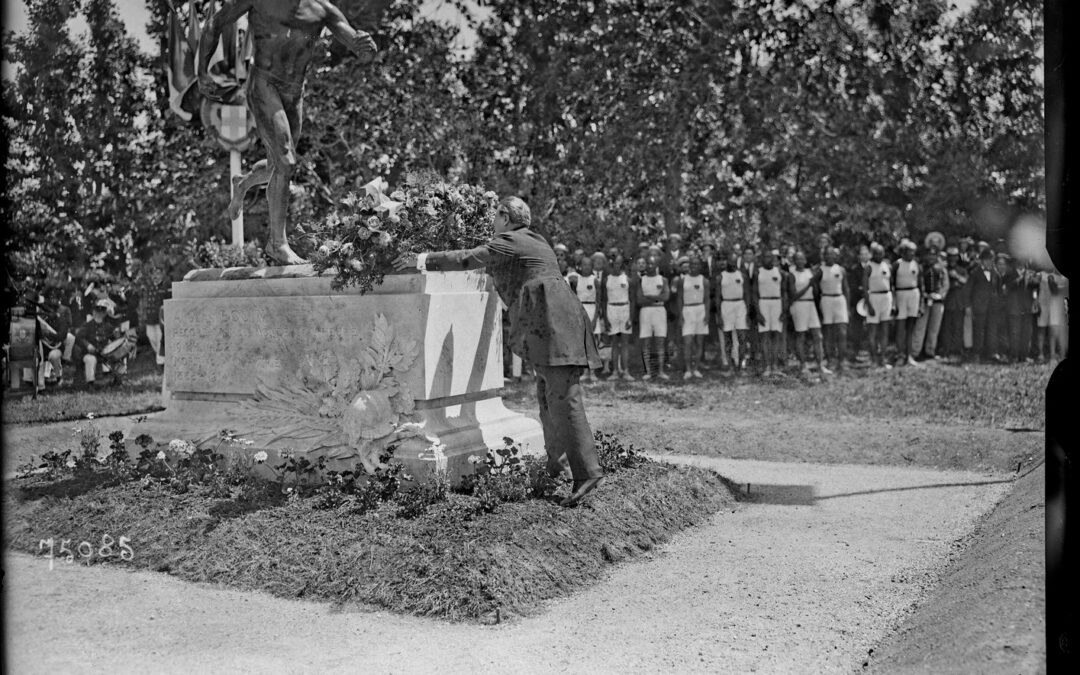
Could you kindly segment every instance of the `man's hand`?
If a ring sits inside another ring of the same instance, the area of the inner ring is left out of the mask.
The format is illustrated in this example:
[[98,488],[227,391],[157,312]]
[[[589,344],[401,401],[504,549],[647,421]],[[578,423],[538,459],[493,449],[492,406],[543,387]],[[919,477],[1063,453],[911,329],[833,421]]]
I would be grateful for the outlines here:
[[417,263],[417,254],[413,253],[403,253],[396,258],[393,263],[395,270],[400,271],[408,269],[416,269]]
[[364,64],[368,64],[372,62],[378,51],[377,44],[368,32],[357,30],[347,46],[360,60]]
[[96,349],[93,344],[89,344],[86,349],[86,352],[90,354],[96,353]]
[[758,311],[757,316],[757,322],[759,326],[765,326],[766,324],[766,319],[763,313]]

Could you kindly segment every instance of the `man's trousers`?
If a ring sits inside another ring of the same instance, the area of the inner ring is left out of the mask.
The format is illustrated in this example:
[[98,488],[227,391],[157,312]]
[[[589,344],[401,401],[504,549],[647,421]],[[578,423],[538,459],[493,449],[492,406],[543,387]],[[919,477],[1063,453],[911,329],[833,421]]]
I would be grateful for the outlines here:
[[592,432],[585,413],[579,377],[583,371],[583,366],[549,366],[535,365],[537,393],[546,451],[548,456],[547,466],[549,473],[557,474],[569,467],[575,480],[583,480],[603,476],[603,471],[599,463]]
[[924,306],[924,310],[916,321],[912,337],[911,356],[917,356],[924,351],[926,356],[931,358],[935,356],[937,348],[939,334],[942,325],[944,313],[944,304],[940,302],[935,302],[929,305]]

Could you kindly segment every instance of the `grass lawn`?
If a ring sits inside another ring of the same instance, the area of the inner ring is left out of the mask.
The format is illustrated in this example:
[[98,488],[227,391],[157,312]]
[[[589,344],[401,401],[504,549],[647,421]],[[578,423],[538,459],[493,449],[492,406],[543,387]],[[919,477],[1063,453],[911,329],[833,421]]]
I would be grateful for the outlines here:
[[162,410],[161,397],[162,377],[160,369],[155,365],[153,352],[144,348],[130,365],[121,385],[111,385],[96,389],[82,383],[49,387],[35,397],[28,393],[13,394],[5,391],[2,411],[4,424],[27,424],[44,423],[82,419],[88,412],[100,416],[149,413]]

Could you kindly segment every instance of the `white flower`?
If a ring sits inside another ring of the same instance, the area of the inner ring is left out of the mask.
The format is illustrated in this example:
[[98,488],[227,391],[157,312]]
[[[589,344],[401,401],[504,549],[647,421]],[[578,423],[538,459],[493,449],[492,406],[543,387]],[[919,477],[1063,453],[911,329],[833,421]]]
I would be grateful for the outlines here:
[[395,433],[402,434],[419,434],[426,422],[422,421],[423,422],[407,422],[403,423],[395,429]]
[[95,414],[91,412],[92,413],[87,413],[86,416],[88,420],[92,420],[95,419]]
[[262,463],[268,460],[268,454],[264,451],[260,451],[254,454],[253,459],[258,463]]
[[182,456],[190,456],[195,450],[195,446],[189,442],[179,439],[175,439],[169,442],[169,449],[173,452]]
[[470,455],[466,460],[471,464],[475,464],[482,463],[483,459],[476,455]]
[[69,468],[74,468],[77,464],[75,459],[69,457],[66,462],[66,466]]
[[164,460],[166,459],[166,455],[164,451],[159,451],[156,456],[158,460]]

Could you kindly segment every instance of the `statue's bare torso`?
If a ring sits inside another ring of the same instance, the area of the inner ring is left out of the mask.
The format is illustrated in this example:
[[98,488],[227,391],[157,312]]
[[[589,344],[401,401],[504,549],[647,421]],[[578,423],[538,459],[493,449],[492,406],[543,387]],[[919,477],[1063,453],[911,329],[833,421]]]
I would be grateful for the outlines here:
[[253,3],[248,16],[249,26],[254,38],[254,65],[277,78],[287,81],[300,82],[304,77],[320,35],[330,17],[324,4],[318,0],[265,0]]

